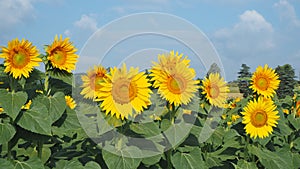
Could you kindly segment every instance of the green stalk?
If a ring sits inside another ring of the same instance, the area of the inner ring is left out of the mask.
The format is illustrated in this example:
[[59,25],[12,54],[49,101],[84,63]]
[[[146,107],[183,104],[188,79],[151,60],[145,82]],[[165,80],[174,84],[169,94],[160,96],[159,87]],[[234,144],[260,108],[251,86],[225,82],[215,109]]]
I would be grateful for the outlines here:
[[10,140],[7,144],[7,159],[10,160],[11,158],[11,142]]
[[42,156],[43,142],[44,141],[39,140],[38,142],[37,140],[37,148],[38,156],[41,160]]

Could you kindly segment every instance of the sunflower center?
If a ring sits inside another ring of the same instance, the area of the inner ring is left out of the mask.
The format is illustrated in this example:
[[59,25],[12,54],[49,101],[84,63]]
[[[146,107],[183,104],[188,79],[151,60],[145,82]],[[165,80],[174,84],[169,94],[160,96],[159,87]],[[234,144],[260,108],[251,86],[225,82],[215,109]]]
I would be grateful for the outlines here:
[[251,122],[253,126],[257,127],[261,127],[265,125],[268,119],[266,112],[262,111],[258,111],[254,113],[253,114],[251,117]]
[[128,103],[136,97],[137,97],[137,87],[134,83],[127,79],[119,79],[119,80],[114,83],[113,82],[112,93],[113,98],[117,103],[122,104],[126,104]]
[[167,87],[169,90],[170,91],[175,94],[181,94],[186,88],[186,83],[185,79],[181,78],[183,77],[177,76],[170,76],[169,78],[168,76],[167,83]]
[[102,82],[103,78],[95,74],[91,76],[90,85],[91,89],[95,90],[93,91],[98,91],[99,90],[101,86],[100,83]]
[[55,51],[53,57],[53,61],[54,63],[59,65],[63,65],[66,61],[67,56],[65,52],[61,51],[57,50],[59,51]]
[[12,60],[14,67],[21,68],[22,68],[27,65],[28,61],[28,57],[23,52],[19,52],[17,53],[13,56]]
[[213,97],[213,99],[218,97],[220,92],[220,91],[218,87],[218,86],[213,85],[211,86],[210,86],[209,90],[209,94],[212,99]]
[[267,89],[269,84],[267,79],[263,77],[260,77],[257,82],[257,84],[258,88],[262,90],[266,90]]

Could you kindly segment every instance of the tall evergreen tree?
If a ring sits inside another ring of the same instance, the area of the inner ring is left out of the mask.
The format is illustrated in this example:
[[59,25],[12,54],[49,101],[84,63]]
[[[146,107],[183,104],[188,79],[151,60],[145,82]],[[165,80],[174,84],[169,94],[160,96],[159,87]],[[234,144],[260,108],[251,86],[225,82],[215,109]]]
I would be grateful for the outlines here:
[[277,66],[277,68],[275,70],[276,72],[279,76],[280,83],[279,87],[277,91],[277,94],[279,98],[283,98],[287,96],[287,95],[292,96],[294,95],[294,91],[293,91],[297,82],[296,82],[295,78],[296,78],[294,69],[292,67],[290,64],[286,64],[282,66]]
[[241,94],[242,92],[243,94],[243,96],[246,97],[252,92],[250,88],[249,89],[251,77],[252,75],[250,71],[249,72],[250,68],[250,67],[245,64],[242,64],[241,67],[240,71],[237,73],[239,74],[238,77],[238,86]]
[[219,67],[216,63],[212,63],[214,64],[211,64],[210,69],[208,71],[206,76],[207,76],[208,78],[209,74],[214,73],[219,73],[220,74],[221,73],[221,69]]

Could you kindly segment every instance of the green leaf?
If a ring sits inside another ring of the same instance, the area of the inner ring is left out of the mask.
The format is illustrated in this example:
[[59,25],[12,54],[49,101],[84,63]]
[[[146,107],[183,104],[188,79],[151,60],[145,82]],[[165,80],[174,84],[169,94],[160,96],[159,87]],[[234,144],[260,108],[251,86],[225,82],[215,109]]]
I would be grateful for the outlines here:
[[51,124],[58,120],[62,115],[64,112],[66,108],[65,96],[64,93],[60,92],[58,92],[53,95],[54,96],[48,97],[45,96],[39,97],[32,102],[37,101],[38,101],[41,103],[45,104],[48,110],[49,110],[48,113],[50,117]]
[[15,135],[16,131],[15,129],[11,124],[7,123],[0,123],[0,145],[6,143]]
[[161,133],[161,129],[160,131],[158,124],[154,122],[150,122],[148,123],[133,123],[130,125],[130,129],[137,133],[142,135],[147,138],[147,137],[156,136],[160,134]]
[[202,153],[200,149],[199,148],[195,148],[194,150],[188,153],[178,152],[171,156],[171,161],[174,167],[174,168],[191,169],[200,169],[209,168],[203,160],[201,156]]
[[44,166],[40,159],[35,157],[36,158],[31,158],[27,161],[23,162],[25,161],[15,161],[16,163],[14,169],[44,169]]
[[293,114],[290,114],[290,116],[289,114],[287,118],[289,121],[293,126],[296,130],[300,130],[300,118],[295,117]]
[[168,129],[164,131],[164,134],[168,140],[168,141],[172,147],[175,147],[179,145],[188,137],[189,133],[192,128],[193,124],[187,123],[185,123],[182,119],[179,123],[175,123],[170,125]]
[[88,169],[101,169],[101,168],[98,163],[94,162],[95,161],[91,161],[87,163],[84,167]]
[[62,71],[58,69],[52,69],[54,70],[50,70],[48,71],[51,77],[52,78],[53,78],[63,81],[63,82],[68,84],[71,85],[73,84],[73,74],[71,73],[65,72],[67,71]]
[[14,168],[13,164],[9,161],[5,159],[1,158],[0,159],[0,168],[3,169],[14,169]]
[[[137,168],[139,165],[141,161],[141,159],[137,158],[129,158],[132,157],[132,153],[138,153],[139,151],[139,149],[135,147],[131,146],[132,147],[128,147],[118,150],[112,148],[110,152],[104,150],[102,153],[103,154],[103,158],[108,168],[113,169],[130,169]],[[116,152],[114,151],[118,151],[115,153],[122,154],[122,156],[119,156],[111,152]],[[133,155],[136,156],[136,155],[137,154]]]
[[54,168],[59,169],[84,169],[84,168],[80,162],[76,160],[67,161],[65,160],[60,160],[56,163],[56,167]]
[[239,160],[237,164],[236,166],[235,164],[235,169],[257,169],[257,167],[255,163],[253,162],[248,162],[244,160]]
[[144,158],[142,159],[142,163],[149,166],[152,165],[157,164],[160,160],[162,156],[160,153],[159,155],[155,155],[150,157]]
[[[18,151],[17,149],[18,154],[19,153],[23,153],[21,154],[26,155],[30,157],[31,158],[35,157],[38,158],[38,153],[36,149],[37,148],[31,147],[26,148],[28,149],[22,149]],[[44,163],[48,160],[51,155],[51,151],[49,147],[49,144],[47,148],[47,145],[44,145],[42,149],[42,156],[41,160],[43,164]]]
[[257,156],[262,164],[265,168],[270,168],[274,169],[279,168],[277,169],[286,168],[294,168],[292,161],[293,161],[292,156],[290,151],[286,149],[281,149],[281,151],[275,152],[270,151],[266,149],[261,149],[256,147],[252,145],[250,145],[248,149],[250,153],[251,153]]
[[66,110],[67,113],[64,115],[66,116],[65,120],[64,120],[62,125],[58,127],[56,126],[52,126],[52,131],[54,135],[58,135],[60,137],[67,136],[72,137],[76,132],[78,135],[78,137],[84,137],[86,136],[80,124],[77,116],[75,110],[72,110],[68,108]]
[[49,116],[48,115],[48,111],[45,105],[38,102],[33,102],[32,105],[31,109],[30,109],[23,113],[18,123],[23,128],[35,133],[46,135],[51,135],[51,121]]
[[0,90],[0,96],[1,100],[0,101],[0,105],[10,117],[14,120],[15,120],[18,115],[20,111],[22,106],[26,103],[27,99],[27,94],[24,92],[22,92],[12,93],[5,90]]

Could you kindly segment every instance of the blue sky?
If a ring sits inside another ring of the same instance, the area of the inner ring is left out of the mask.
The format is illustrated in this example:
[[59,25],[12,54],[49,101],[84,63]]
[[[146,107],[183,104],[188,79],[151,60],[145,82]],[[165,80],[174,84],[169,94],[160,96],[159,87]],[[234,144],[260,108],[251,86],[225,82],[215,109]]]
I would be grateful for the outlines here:
[[[78,54],[82,50],[84,45],[90,36],[97,30],[119,18],[131,14],[146,12],[160,12],[174,15],[184,19],[199,28],[207,37],[211,41],[219,55],[225,71],[227,81],[235,79],[242,63],[245,63],[251,67],[251,71],[254,71],[257,66],[267,64],[274,68],[278,65],[282,65],[286,63],[290,64],[295,68],[297,77],[299,76],[300,68],[300,0],[267,0],[263,1],[259,0],[184,0],[117,0],[113,1],[95,0],[84,1],[74,0],[0,0],[0,46],[6,45],[8,41],[14,38],[25,38],[31,41],[43,52],[43,45],[49,44],[53,41],[55,34],[61,34],[65,37],[70,37],[78,49]],[[80,72],[84,66],[93,66],[81,61],[89,60],[82,55],[77,67]],[[199,65],[194,65],[199,77],[205,75],[205,69]],[[168,47],[161,47],[167,50],[172,49],[171,42]],[[167,26],[162,24],[161,27]]]

